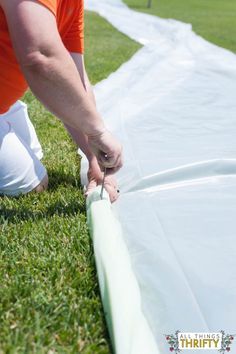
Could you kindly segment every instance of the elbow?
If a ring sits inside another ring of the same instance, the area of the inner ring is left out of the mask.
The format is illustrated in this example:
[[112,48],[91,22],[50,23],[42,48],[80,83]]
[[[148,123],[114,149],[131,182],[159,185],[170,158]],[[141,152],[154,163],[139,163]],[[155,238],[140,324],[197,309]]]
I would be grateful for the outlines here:
[[35,51],[28,54],[23,58],[19,61],[22,70],[26,75],[29,74],[34,74],[42,76],[47,76],[49,71],[50,71],[50,67],[52,67],[52,63],[53,59],[51,56],[40,51]]

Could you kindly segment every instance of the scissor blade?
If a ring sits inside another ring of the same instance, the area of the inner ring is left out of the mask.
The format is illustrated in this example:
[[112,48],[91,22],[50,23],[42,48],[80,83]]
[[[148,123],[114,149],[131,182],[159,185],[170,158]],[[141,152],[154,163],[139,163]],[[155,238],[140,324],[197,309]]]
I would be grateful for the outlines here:
[[102,198],[100,199],[103,199],[103,195],[105,182],[106,173],[106,169],[105,167],[104,172],[102,184],[100,197]]

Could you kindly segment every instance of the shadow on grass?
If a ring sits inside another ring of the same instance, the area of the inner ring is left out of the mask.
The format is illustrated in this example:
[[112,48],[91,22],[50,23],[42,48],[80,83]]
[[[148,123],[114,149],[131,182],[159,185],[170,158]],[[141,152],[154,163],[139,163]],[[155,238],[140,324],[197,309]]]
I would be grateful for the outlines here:
[[63,171],[51,170],[50,168],[46,170],[48,170],[49,182],[49,191],[56,191],[61,185],[74,187],[78,188],[82,188],[82,186],[80,182],[80,173],[78,169],[78,176],[75,176],[71,174],[68,174]]
[[[37,196],[37,201],[33,200],[26,200],[27,197],[31,198],[33,194],[31,192],[28,196],[8,197],[16,201],[15,206],[9,208],[2,203],[0,207],[0,225],[6,222],[13,223],[17,223],[20,221],[25,221],[30,220],[34,221],[51,218],[55,215],[64,217],[67,216],[74,216],[86,212],[86,208],[84,200],[82,197],[82,190],[80,190],[81,194],[77,199],[73,198],[73,191],[70,187],[81,189],[81,182],[74,176],[61,171],[49,170],[49,187],[47,191]],[[69,193],[73,200],[69,200],[68,196],[66,192],[66,187],[70,188]],[[34,210],[34,204],[42,206],[42,210]],[[62,186],[63,190],[59,193]],[[54,201],[50,200],[54,197]],[[47,205],[45,209],[43,205]],[[27,206],[23,205],[27,203]],[[4,202],[4,195],[3,200]]]
[[57,202],[51,204],[49,207],[42,211],[32,211],[31,207],[8,208],[4,206],[0,206],[0,225],[6,221],[10,223],[17,223],[20,221],[25,221],[30,220],[35,221],[44,219],[48,219],[56,215],[64,217],[67,216],[74,216],[78,214],[85,213],[86,208],[84,203],[80,201],[76,202],[74,201],[66,204],[66,206],[64,202],[57,201]]

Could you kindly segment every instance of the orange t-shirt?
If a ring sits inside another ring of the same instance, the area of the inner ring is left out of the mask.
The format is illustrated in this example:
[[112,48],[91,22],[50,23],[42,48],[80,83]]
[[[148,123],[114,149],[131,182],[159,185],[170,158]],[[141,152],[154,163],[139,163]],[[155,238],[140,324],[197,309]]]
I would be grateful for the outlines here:
[[[12,45],[5,16],[1,6],[0,8],[0,114],[5,113],[10,107],[13,104],[24,94],[28,86],[26,82],[16,59]],[[56,17],[58,30],[66,49],[71,52],[83,53],[84,47],[84,31],[83,0],[39,0],[37,1],[47,7]]]

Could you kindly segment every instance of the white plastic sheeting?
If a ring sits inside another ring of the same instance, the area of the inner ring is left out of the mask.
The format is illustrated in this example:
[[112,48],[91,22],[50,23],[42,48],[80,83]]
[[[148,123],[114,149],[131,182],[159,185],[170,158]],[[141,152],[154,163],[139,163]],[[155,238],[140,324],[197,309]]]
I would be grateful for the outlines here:
[[[133,58],[107,79],[96,85],[95,90],[98,106],[108,126],[124,144],[125,166],[117,175],[121,191],[120,200],[113,205],[113,211],[119,218],[123,230],[117,236],[127,249],[127,257],[132,266],[130,270],[138,284],[137,290],[141,298],[141,310],[148,327],[155,338],[157,348],[152,351],[139,351],[143,354],[168,353],[169,349],[163,334],[173,333],[177,330],[188,332],[218,331],[222,329],[229,333],[236,333],[236,56],[232,53],[207,42],[192,32],[191,26],[172,20],[165,20],[152,16],[132,11],[119,0],[87,0],[87,8],[98,12],[118,29],[144,45]],[[109,263],[122,266],[123,260],[119,251],[113,253]],[[108,311],[110,327],[122,313],[122,306],[116,312]],[[100,282],[112,288],[116,283],[116,277],[110,278],[109,284],[102,279],[101,273],[106,273],[106,269],[100,269]],[[129,285],[125,281],[123,287],[115,290],[125,293],[130,303]],[[95,243],[95,253],[98,265],[104,255]],[[115,343],[128,340],[117,331],[112,335],[117,337]],[[140,353],[132,350],[119,350],[116,345],[116,353],[121,354]],[[132,322],[123,321],[123,326],[132,334],[129,327]],[[83,160],[82,177],[86,174],[85,160]],[[148,337],[144,334],[142,340],[148,342]],[[116,307],[118,303],[111,301],[111,306]]]
[[104,192],[105,197],[101,200],[100,194],[101,188],[97,187],[95,191],[88,196],[87,207],[88,222],[93,241],[101,295],[105,312],[107,322],[113,346],[117,353],[142,354],[144,353],[153,354],[158,353],[154,337],[145,317],[142,310],[141,297],[139,287],[132,268],[128,251],[123,239],[122,230],[121,226],[114,214],[112,210],[108,195]]

